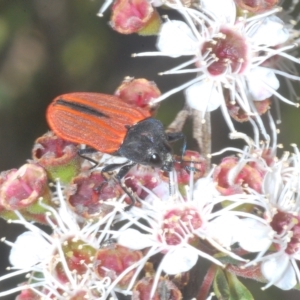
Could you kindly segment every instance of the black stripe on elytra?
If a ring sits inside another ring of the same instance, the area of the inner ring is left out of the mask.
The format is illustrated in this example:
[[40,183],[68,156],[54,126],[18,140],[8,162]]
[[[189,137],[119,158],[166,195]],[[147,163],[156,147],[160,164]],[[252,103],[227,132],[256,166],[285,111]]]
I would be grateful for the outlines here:
[[55,103],[55,105],[60,105],[71,108],[72,109],[76,111],[82,112],[87,114],[92,115],[99,117],[111,118],[109,116],[100,111],[94,109],[86,105],[72,102],[67,101],[62,99],[58,99]]

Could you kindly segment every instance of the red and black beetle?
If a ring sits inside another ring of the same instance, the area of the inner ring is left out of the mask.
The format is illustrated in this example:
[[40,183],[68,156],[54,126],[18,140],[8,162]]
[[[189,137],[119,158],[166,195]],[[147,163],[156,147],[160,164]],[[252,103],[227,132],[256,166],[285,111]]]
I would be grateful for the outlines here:
[[[103,168],[102,172],[105,173],[121,167],[116,177],[119,182],[134,165],[139,164],[156,167],[168,172],[172,171],[174,166],[171,147],[169,143],[184,137],[182,133],[165,133],[162,123],[156,119],[152,118],[148,110],[130,105],[119,98],[115,96],[97,93],[72,93],[59,96],[49,105],[46,116],[50,127],[56,135],[66,140],[80,144],[84,144],[98,151],[112,155],[125,157],[129,160],[123,164],[111,164]],[[134,200],[125,187],[124,190],[131,198],[134,205]]]

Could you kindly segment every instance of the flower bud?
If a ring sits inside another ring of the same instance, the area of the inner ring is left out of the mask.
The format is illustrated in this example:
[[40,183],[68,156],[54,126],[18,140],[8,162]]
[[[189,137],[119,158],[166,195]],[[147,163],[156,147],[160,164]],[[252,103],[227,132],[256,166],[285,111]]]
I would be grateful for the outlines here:
[[20,294],[14,299],[16,300],[39,300],[41,299],[40,296],[33,291],[29,288],[27,289],[22,290]]
[[[176,300],[180,300],[182,299],[182,295],[180,291],[174,283],[173,283],[169,280],[164,278],[160,278],[157,284],[154,295],[151,298],[151,300],[169,299]],[[154,280],[152,277],[145,277],[137,282],[133,289],[133,292],[132,299],[137,300],[146,300],[150,299],[151,291],[153,286]]]
[[158,103],[154,104],[150,103],[155,99],[158,98],[161,94],[160,90],[159,90],[154,82],[148,80],[143,78],[135,79],[127,77],[117,89],[114,94],[126,102],[135,106],[143,108],[147,108],[153,115],[157,110],[159,105]]
[[255,14],[264,12],[271,9],[277,5],[278,4],[278,0],[234,0],[234,1],[238,7],[239,8],[244,11],[246,10],[247,11],[251,13],[255,13]]
[[[263,170],[258,169],[258,165],[251,166],[250,164],[244,164],[239,170],[238,167],[239,160],[235,157],[225,157],[215,170],[214,175],[214,180],[216,183],[216,188],[222,195],[226,196],[245,192],[244,191],[244,187],[249,187],[260,193],[262,192]],[[234,172],[234,168],[236,167],[235,176],[230,176],[230,172]]]
[[[112,8],[111,25],[113,29],[120,33],[125,34],[129,34],[139,32],[150,35],[151,34],[157,34],[159,29],[160,21],[159,16],[153,8],[149,1],[145,0],[116,0]],[[146,28],[148,28],[148,33],[146,29]]]
[[59,178],[62,183],[67,183],[75,176],[79,173],[80,169],[80,158],[78,155],[78,147],[74,144],[70,142],[64,140],[58,137],[52,132],[48,132],[41,137],[37,139],[33,148],[32,153],[34,161],[45,168],[47,172],[50,179],[54,181]]
[[[94,269],[98,277],[102,279],[105,277],[109,277],[113,281],[118,278],[121,273],[143,258],[142,252],[138,250],[131,250],[125,247],[121,246],[117,244],[110,244],[109,246],[101,248],[97,252],[95,256],[94,263]],[[125,274],[118,282],[118,287],[122,288],[126,288],[130,282],[133,275],[135,274],[136,268],[135,268]]]
[[90,295],[90,292],[83,290],[80,291],[76,292],[77,293],[73,296],[72,296],[69,298],[67,299],[74,300],[80,300],[93,299],[92,297],[91,299],[92,295]]
[[70,271],[77,274],[84,276],[87,271],[89,263],[90,265],[97,250],[83,240],[78,240],[75,238],[70,238],[64,241],[63,241],[61,246],[67,266],[68,270],[66,270],[64,265],[56,259],[55,254],[53,257],[52,271],[54,276],[62,283],[68,283],[69,281],[68,277],[66,273]]
[[177,178],[179,185],[183,186],[189,184],[190,180],[190,170],[195,172],[193,174],[193,179],[194,181],[202,177],[203,177],[207,170],[207,164],[206,160],[202,157],[200,153],[196,151],[186,150],[182,158],[178,156],[175,157],[176,162],[174,164],[175,171],[177,172]]
[[[139,198],[143,200],[148,196],[148,192],[143,188],[146,188],[154,192],[153,189],[159,185],[164,180],[168,181],[162,176],[162,172],[158,169],[154,169],[140,165],[137,165],[127,173],[125,177],[124,182],[127,188],[132,190],[135,195]],[[125,200],[128,204],[132,202],[127,196]],[[140,205],[137,202],[136,205]]]
[[91,173],[83,173],[74,178],[71,183],[67,190],[67,200],[69,204],[75,212],[82,217],[87,219],[94,218],[104,217],[105,215],[113,210],[113,206],[105,203],[105,201],[112,200],[119,197],[124,193],[120,186],[116,182],[112,180],[107,182],[100,172],[95,171]]
[[[232,118],[239,122],[243,122],[248,121],[250,116],[243,110],[237,102],[233,103],[229,102],[231,101],[226,100],[226,105],[229,113]],[[269,98],[261,101],[253,101],[254,107],[255,105],[256,110],[259,115],[262,115],[268,111],[270,107],[271,103],[270,99]]]
[[1,178],[2,184],[0,188],[0,205],[9,210],[21,210],[25,209],[30,212],[36,213],[40,213],[46,211],[38,203],[38,199],[42,197],[46,201],[50,199],[50,196],[47,181],[47,175],[45,171],[41,166],[34,164],[25,164],[19,170],[14,169],[7,172],[1,172]]

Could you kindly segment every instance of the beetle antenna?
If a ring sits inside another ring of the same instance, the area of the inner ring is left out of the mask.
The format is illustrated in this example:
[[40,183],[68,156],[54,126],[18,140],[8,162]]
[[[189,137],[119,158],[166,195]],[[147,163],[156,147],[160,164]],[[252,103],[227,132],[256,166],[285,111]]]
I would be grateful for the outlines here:
[[[176,162],[181,164],[184,163],[203,164],[202,163],[204,162],[202,161],[198,161],[188,160],[184,160],[182,156],[180,160],[176,159],[173,157],[173,161],[174,163]],[[201,169],[190,166],[184,166],[184,169],[191,172],[191,171],[196,172],[201,172]]]

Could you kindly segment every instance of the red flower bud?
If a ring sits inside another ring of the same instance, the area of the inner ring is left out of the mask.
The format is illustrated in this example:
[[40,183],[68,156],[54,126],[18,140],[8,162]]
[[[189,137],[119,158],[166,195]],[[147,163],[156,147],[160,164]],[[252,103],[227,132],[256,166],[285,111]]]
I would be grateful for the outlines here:
[[[164,178],[162,172],[158,169],[154,169],[140,165],[138,165],[131,169],[126,175],[124,180],[126,187],[131,189],[140,199],[144,199],[148,196],[148,192],[143,189],[143,187],[152,190],[157,186],[164,181],[168,182],[168,179]],[[128,203],[132,203],[128,196],[125,200]],[[136,203],[137,206],[140,203]]]
[[[91,264],[94,256],[97,250],[85,242],[81,240],[77,240],[74,238],[70,238],[67,240],[63,241],[62,250],[65,256],[66,263],[69,270],[67,271],[75,272],[79,275],[84,275],[87,271],[87,265]],[[60,282],[65,283],[69,282],[66,272],[65,268],[61,262],[57,262],[56,256],[54,254],[53,259],[53,267],[52,271],[55,276]]]
[[158,103],[154,105],[150,102],[158,97],[162,94],[154,82],[147,80],[143,78],[135,79],[128,77],[122,83],[115,92],[115,95],[123,100],[128,103],[138,107],[147,108],[150,112],[154,113],[157,109],[159,105]]
[[33,148],[32,154],[34,161],[45,168],[47,172],[50,179],[54,181],[58,178],[64,183],[68,183],[71,179],[79,173],[80,169],[80,158],[78,155],[78,147],[73,143],[64,140],[58,137],[52,132],[48,132],[48,133],[37,139]]
[[253,167],[249,164],[245,164],[237,173],[233,181],[234,182],[230,182],[229,173],[233,168],[237,166],[238,162],[238,158],[234,157],[225,157],[219,165],[215,170],[214,175],[214,181],[217,183],[216,188],[223,196],[236,194],[244,192],[243,186],[248,186],[261,194],[262,187],[263,175],[263,170],[259,170],[257,167],[253,166]]
[[29,288],[27,289],[22,290],[20,294],[14,299],[16,300],[40,300],[40,296],[30,289]]
[[112,8],[111,25],[113,29],[120,33],[125,34],[129,34],[138,32],[147,27],[149,22],[153,22],[152,17],[155,16],[159,18],[149,1],[145,0],[116,0]]
[[7,172],[1,172],[1,178],[2,184],[0,188],[0,203],[5,209],[10,210],[19,210],[30,207],[35,204],[40,197],[49,198],[49,193],[47,181],[47,175],[44,169],[40,166],[33,164],[25,164],[18,170],[14,169]]
[[111,180],[107,182],[100,172],[93,172],[89,174],[81,174],[74,178],[71,183],[67,191],[67,200],[70,205],[75,212],[82,217],[87,219],[94,218],[104,217],[105,215],[113,210],[113,206],[105,203],[106,200],[111,200],[119,197],[124,193],[119,184]]
[[207,170],[207,164],[206,160],[202,157],[200,153],[195,151],[187,150],[184,154],[182,158],[178,156],[175,157],[176,161],[174,165],[175,170],[177,173],[177,178],[179,185],[185,185],[189,184],[190,178],[190,173],[189,169],[191,168],[194,170],[193,179],[194,181],[202,177],[203,177]]
[[[232,118],[239,122],[243,122],[248,121],[250,116],[243,110],[237,102],[233,104],[226,100],[226,105],[229,113]],[[253,101],[253,103],[259,115],[262,115],[268,111],[270,107],[271,102],[270,99],[264,99],[266,100],[258,101]]]
[[[141,251],[135,250],[131,250],[125,247],[115,244],[110,244],[109,246],[102,248],[98,250],[95,256],[94,265],[94,269],[98,277],[102,279],[105,277],[109,277],[112,281],[116,279],[120,274],[135,263],[139,261],[143,256]],[[118,282],[118,286],[121,288],[126,288],[135,272],[136,268],[125,274]]]
[[[168,299],[169,300],[180,300],[182,299],[182,295],[180,291],[175,284],[170,281],[170,280],[162,278],[160,278],[158,282],[157,287],[154,294],[151,299],[152,300]],[[132,300],[149,300],[150,298],[152,288],[154,279],[151,277],[146,277],[138,281],[133,290]]]
[[245,10],[252,13],[261,13],[271,9],[278,4],[278,0],[234,0],[236,4],[241,10]]

